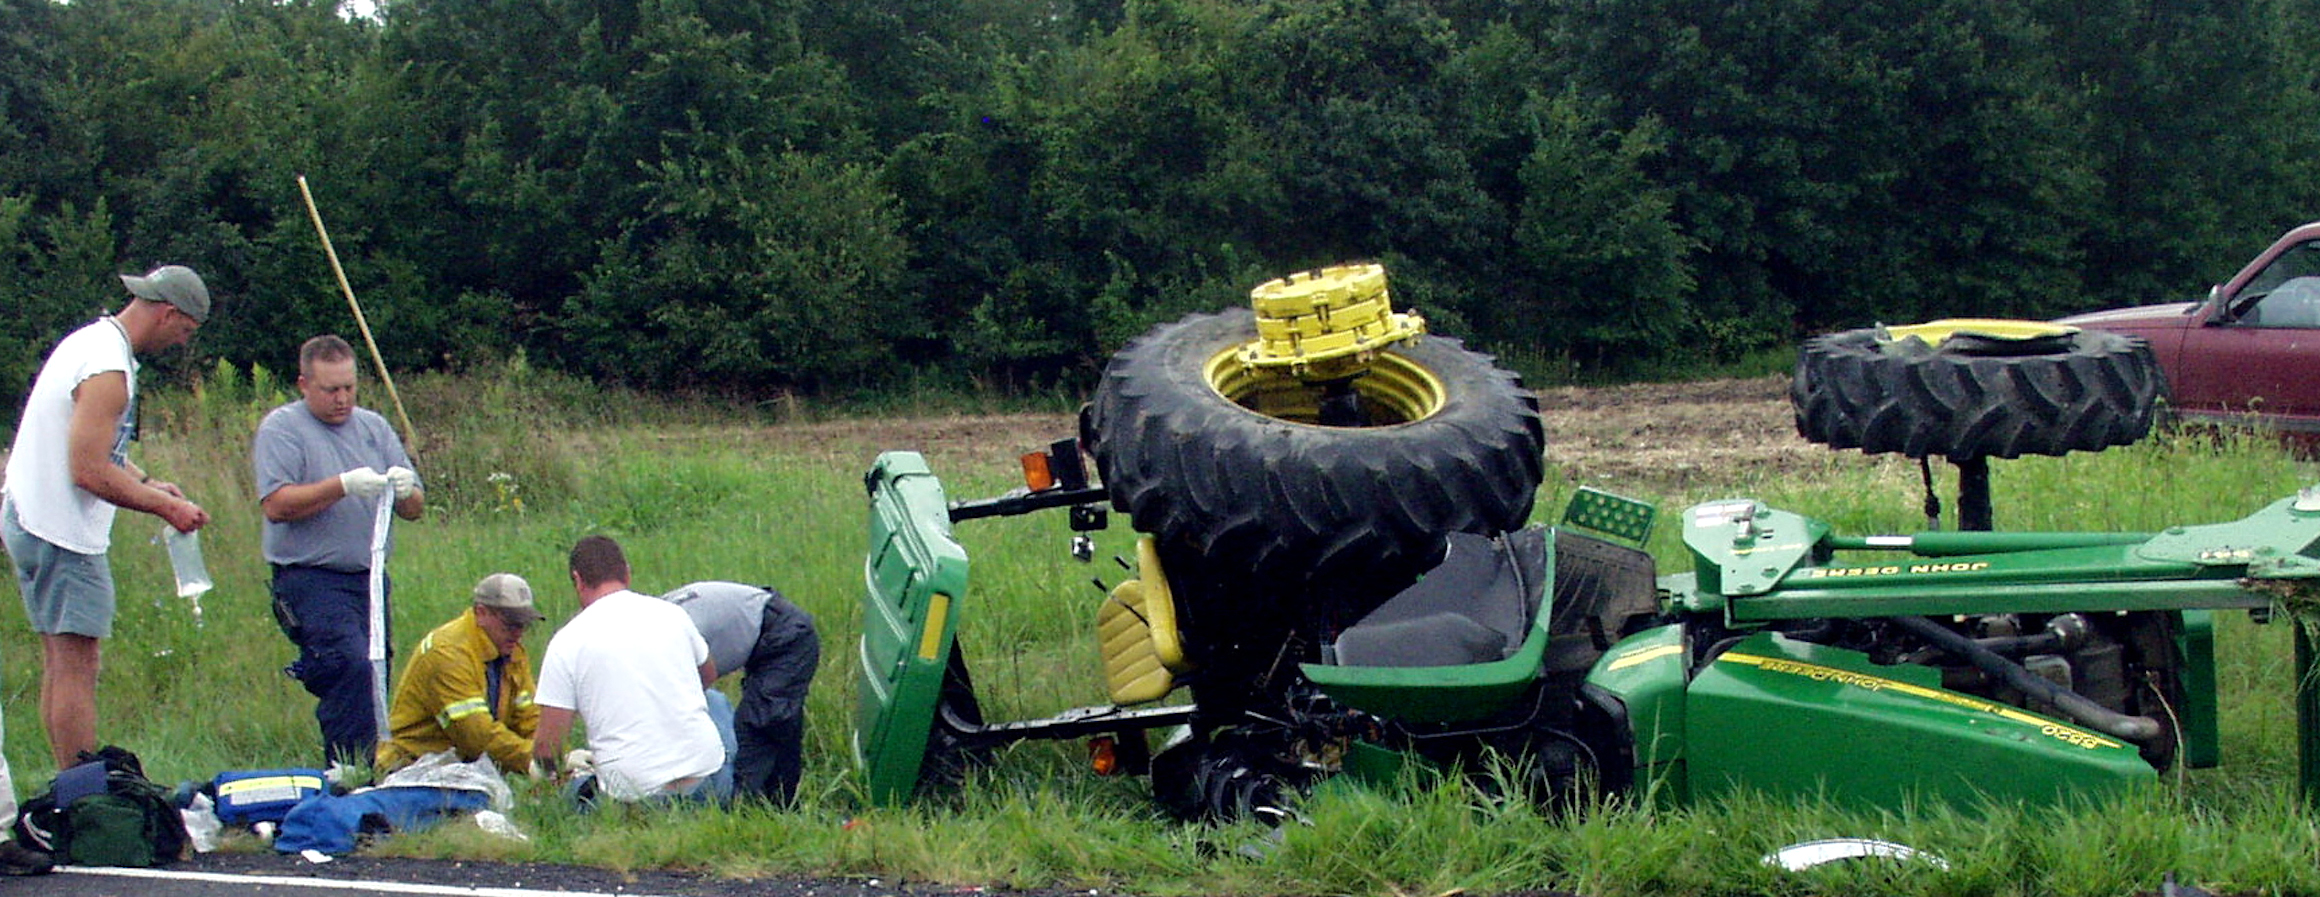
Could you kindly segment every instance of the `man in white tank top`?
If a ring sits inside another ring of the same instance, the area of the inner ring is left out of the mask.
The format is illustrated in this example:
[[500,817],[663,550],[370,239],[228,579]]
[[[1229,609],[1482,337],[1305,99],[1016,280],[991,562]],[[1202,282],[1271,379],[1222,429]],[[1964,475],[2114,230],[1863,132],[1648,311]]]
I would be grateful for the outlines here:
[[[172,483],[157,479],[128,459],[128,445],[135,435],[136,355],[157,353],[184,344],[210,314],[210,294],[197,272],[171,264],[144,275],[120,277],[131,298],[121,310],[72,332],[50,352],[28,395],[0,486],[0,539],[9,553],[28,616],[42,643],[41,716],[57,770],[75,765],[82,751],[96,751],[96,687],[101,661],[101,640],[110,636],[116,601],[107,555],[115,509],[124,507],[160,518],[180,532],[194,532],[209,522],[209,514]],[[13,820],[16,805],[5,761],[0,757],[0,824]],[[20,866],[6,855],[25,850],[11,842],[0,842],[0,857],[11,872]]]

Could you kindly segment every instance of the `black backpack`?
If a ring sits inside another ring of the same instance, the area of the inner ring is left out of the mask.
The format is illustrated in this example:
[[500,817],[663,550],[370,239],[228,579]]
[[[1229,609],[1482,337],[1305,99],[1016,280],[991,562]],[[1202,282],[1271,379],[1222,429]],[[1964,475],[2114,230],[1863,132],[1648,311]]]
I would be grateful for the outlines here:
[[147,779],[136,754],[116,746],[106,746],[95,752],[80,752],[80,763],[59,773],[46,791],[24,801],[13,829],[20,842],[47,851],[59,864],[146,867],[179,860],[189,839],[181,815],[170,799],[170,791]]

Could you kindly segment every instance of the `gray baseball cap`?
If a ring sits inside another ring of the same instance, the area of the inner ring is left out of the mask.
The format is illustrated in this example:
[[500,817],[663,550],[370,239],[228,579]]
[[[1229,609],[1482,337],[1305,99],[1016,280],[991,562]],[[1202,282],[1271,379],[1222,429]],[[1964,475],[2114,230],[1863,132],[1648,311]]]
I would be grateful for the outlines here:
[[142,276],[121,275],[122,282],[132,295],[149,301],[166,302],[200,323],[206,322],[211,308],[211,298],[203,280],[193,269],[179,265],[164,265]]
[[534,606],[532,590],[522,577],[511,573],[494,573],[481,580],[474,589],[474,603],[481,607],[490,607],[512,622],[527,624],[539,620],[542,616]]

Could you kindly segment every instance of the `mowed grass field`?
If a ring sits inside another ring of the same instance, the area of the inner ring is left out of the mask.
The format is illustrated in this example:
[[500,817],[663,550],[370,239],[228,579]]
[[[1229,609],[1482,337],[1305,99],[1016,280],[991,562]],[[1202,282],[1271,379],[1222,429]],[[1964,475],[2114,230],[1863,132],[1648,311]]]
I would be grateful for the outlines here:
[[[773,584],[817,616],[826,648],[812,699],[808,778],[795,811],[570,813],[550,789],[519,781],[516,820],[531,840],[500,839],[463,822],[383,840],[369,850],[388,854],[702,870],[730,876],[843,876],[967,886],[1200,894],[1434,894],[1567,890],[1591,895],[1790,894],[2064,895],[2157,892],[2164,874],[2227,893],[2320,893],[2320,833],[2297,801],[2289,628],[2225,613],[2219,623],[2225,766],[2167,775],[2159,788],[2056,808],[1910,806],[1870,815],[1748,797],[1679,811],[1612,805],[1558,819],[1458,782],[1412,781],[1397,789],[1326,788],[1303,804],[1305,821],[1282,828],[1181,826],[1156,811],[1141,780],[1088,775],[1077,744],[1028,743],[1007,750],[955,795],[897,809],[866,806],[846,756],[865,537],[862,473],[883,449],[923,450],[957,499],[992,496],[1014,484],[1015,455],[1070,433],[1069,400],[1042,408],[903,397],[879,414],[844,419],[795,406],[653,401],[580,387],[515,365],[495,373],[403,382],[431,495],[428,518],[396,529],[394,633],[399,653],[466,605],[469,587],[488,572],[513,571],[532,581],[550,620],[527,637],[535,655],[574,608],[564,553],[580,534],[607,532],[627,545],[640,591],[659,592],[701,578]],[[313,764],[320,754],[309,695],[279,671],[294,655],[271,618],[247,448],[259,414],[291,395],[284,383],[221,369],[198,390],[154,390],[136,459],[181,485],[214,514],[202,542],[217,588],[194,607],[175,597],[155,518],[122,514],[111,556],[122,604],[101,687],[100,736],[140,752],[157,781],[202,780],[225,770]],[[1132,535],[1117,516],[1090,566],[1071,561],[1061,514],[960,524],[958,534],[976,559],[974,586],[958,609],[987,718],[1025,718],[1102,700],[1093,616]],[[2022,459],[1994,464],[2000,528],[2134,530],[2235,519],[2320,478],[2313,468],[2260,439],[2171,435],[2098,455]],[[1815,451],[1770,464],[1758,455],[1673,476],[1585,474],[1586,483],[1656,501],[1667,517],[1694,501],[1745,494],[1864,533],[1919,530],[1916,464]],[[22,797],[54,774],[38,721],[38,652],[11,580],[0,587],[0,687],[5,695],[6,749]],[[1800,875],[1771,870],[1759,860],[1782,845],[1824,837],[1883,837],[1935,853],[1948,864],[1856,863]],[[1558,515],[1577,468],[1553,462],[1535,516]],[[1685,568],[1670,524],[1654,544],[1665,573]],[[385,409],[385,391],[366,380],[365,404]],[[266,849],[243,836],[226,849]]]

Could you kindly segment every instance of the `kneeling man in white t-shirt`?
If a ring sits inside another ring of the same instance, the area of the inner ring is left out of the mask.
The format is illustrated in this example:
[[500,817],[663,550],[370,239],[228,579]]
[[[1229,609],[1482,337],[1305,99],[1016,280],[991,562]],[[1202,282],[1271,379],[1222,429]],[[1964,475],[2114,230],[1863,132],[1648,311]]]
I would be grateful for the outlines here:
[[733,722],[731,705],[722,693],[708,689],[718,676],[706,642],[682,608],[630,590],[630,568],[617,542],[597,534],[581,539],[570,552],[570,570],[581,611],[548,642],[534,698],[541,713],[534,743],[534,759],[553,769],[576,714],[585,726],[594,775],[576,778],[574,796],[585,804],[600,796],[627,802],[695,800],[726,802],[732,795]]

